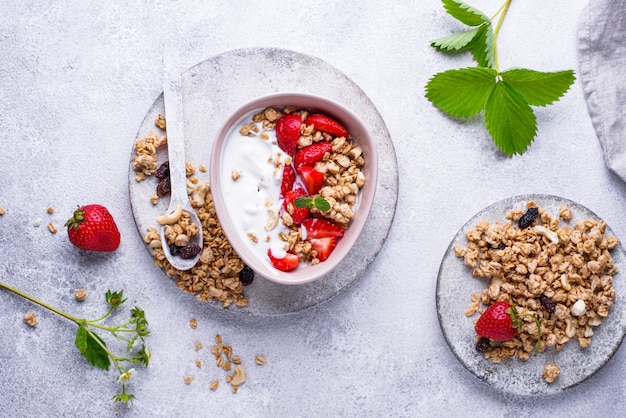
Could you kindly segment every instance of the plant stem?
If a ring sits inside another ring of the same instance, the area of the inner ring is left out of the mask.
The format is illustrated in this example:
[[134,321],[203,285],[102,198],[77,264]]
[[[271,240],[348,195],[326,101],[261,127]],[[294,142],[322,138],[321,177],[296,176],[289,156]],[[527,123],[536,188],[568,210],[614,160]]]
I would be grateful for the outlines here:
[[499,65],[497,47],[497,38],[502,24],[505,17],[507,13],[512,0],[506,0],[503,6],[501,7],[496,15],[501,12],[498,22],[494,31],[493,40],[494,58],[495,68],[498,74],[499,72]]
[[79,319],[58,309],[39,300],[27,294],[4,283],[0,281],[0,287],[5,289],[45,308],[65,318],[74,322],[80,326],[83,321]]

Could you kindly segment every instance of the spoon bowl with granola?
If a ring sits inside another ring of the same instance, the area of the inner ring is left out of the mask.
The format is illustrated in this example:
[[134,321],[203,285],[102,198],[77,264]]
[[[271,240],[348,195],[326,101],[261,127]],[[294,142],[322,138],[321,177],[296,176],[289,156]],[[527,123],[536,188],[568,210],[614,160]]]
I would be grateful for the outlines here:
[[324,276],[335,268],[349,252],[363,229],[374,199],[377,171],[377,158],[375,142],[359,117],[340,104],[313,95],[296,93],[283,93],[258,98],[242,106],[230,115],[219,130],[213,146],[210,167],[210,180],[217,216],[232,246],[246,264],[260,276],[277,283],[291,285],[309,283]]

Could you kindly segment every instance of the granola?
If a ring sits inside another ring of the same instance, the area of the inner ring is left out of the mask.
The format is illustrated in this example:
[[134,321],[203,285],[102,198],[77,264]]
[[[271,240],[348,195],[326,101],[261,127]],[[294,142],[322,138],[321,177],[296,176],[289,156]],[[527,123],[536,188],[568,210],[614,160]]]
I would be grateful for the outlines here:
[[[224,308],[233,304],[240,307],[249,304],[243,293],[243,286],[239,278],[239,272],[244,268],[244,263],[235,252],[226,238],[216,215],[209,183],[200,181],[195,175],[195,165],[186,161],[186,174],[188,178],[188,190],[191,203],[201,220],[201,226],[190,223],[188,215],[183,212],[175,223],[165,226],[165,234],[168,244],[184,244],[193,235],[198,233],[200,226],[203,230],[204,244],[198,263],[189,271],[179,271],[172,266],[165,257],[159,232],[156,226],[150,226],[144,236],[144,241],[151,249],[156,266],[164,270],[167,276],[176,280],[177,287],[188,293],[195,294],[197,299],[206,302],[213,300],[220,302]],[[167,143],[167,137],[158,135],[151,130],[146,137],[137,141],[134,146],[135,154],[132,158],[132,165],[136,173],[136,181],[142,181],[155,174],[158,166],[157,149]],[[163,116],[159,115],[155,123],[158,128],[164,129],[166,122]],[[158,202],[159,197],[155,194],[150,200],[153,205]],[[200,163],[200,172],[206,171],[206,167]]]
[[[541,327],[540,352],[551,346],[558,352],[571,340],[576,340],[582,348],[589,346],[596,327],[606,318],[615,299],[615,291],[612,285],[613,276],[618,272],[610,253],[619,243],[616,237],[606,236],[606,223],[602,220],[587,219],[576,222],[573,226],[561,225],[559,219],[538,208],[539,217],[527,228],[521,229],[515,225],[524,214],[524,210],[511,210],[508,214],[506,223],[482,221],[467,231],[468,246],[455,245],[454,251],[472,270],[474,277],[489,278],[489,285],[479,294],[472,294],[470,306],[465,313],[468,317],[482,311],[481,304],[487,306],[497,301],[503,301],[517,307],[518,313],[534,315],[539,319]],[[539,331],[532,316],[523,317],[524,325],[514,339],[497,344],[492,343],[483,354],[495,364],[515,356],[525,360],[529,358],[539,337]],[[566,222],[572,218],[571,210],[565,206],[559,210],[559,217]],[[538,207],[533,201],[527,203],[528,208]]]

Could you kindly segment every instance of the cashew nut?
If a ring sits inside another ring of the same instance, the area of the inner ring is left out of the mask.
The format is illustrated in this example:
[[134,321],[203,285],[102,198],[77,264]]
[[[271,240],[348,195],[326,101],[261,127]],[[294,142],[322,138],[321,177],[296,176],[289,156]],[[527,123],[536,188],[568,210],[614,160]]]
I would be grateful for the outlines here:
[[278,224],[278,213],[277,208],[273,206],[268,209],[267,214],[268,212],[268,220],[266,226],[263,228],[267,231],[269,231],[275,228]]
[[231,382],[230,382],[232,386],[237,386],[245,382],[246,380],[246,372],[244,367],[240,364],[235,366],[234,371]]
[[163,214],[158,217],[157,216],[156,222],[160,224],[161,225],[169,225],[177,222],[180,218],[182,214],[183,210],[181,205],[179,204],[178,203],[174,211],[170,214]]
[[566,326],[565,329],[565,333],[567,337],[572,338],[573,338],[576,332],[576,327],[572,320],[570,318],[566,318],[565,321]]
[[546,237],[553,243],[558,244],[558,237],[556,233],[556,232],[550,230],[542,226],[538,225],[534,227],[534,230],[539,234]]
[[203,207],[205,204],[205,200],[208,188],[206,183],[201,183],[195,187],[192,191],[190,195],[191,201],[194,202],[196,207]]

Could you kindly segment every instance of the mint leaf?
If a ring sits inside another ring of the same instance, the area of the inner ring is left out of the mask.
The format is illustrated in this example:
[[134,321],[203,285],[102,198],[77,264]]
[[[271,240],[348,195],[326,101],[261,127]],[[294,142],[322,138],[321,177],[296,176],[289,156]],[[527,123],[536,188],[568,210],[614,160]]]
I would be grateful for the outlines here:
[[484,24],[478,27],[478,33],[468,47],[472,49],[473,56],[479,67],[495,68],[495,62],[494,49],[493,45],[494,39],[492,24],[488,23],[489,24]]
[[107,351],[103,348],[107,345],[97,334],[88,331],[84,325],[80,325],[77,331],[75,343],[79,350],[90,364],[108,371],[110,364],[110,360]]
[[318,196],[315,197],[314,202],[315,207],[321,211],[321,212],[325,212],[331,209],[331,206],[329,202],[325,199],[318,195]]
[[468,68],[448,70],[434,75],[429,81],[426,86],[426,97],[436,106],[443,111],[453,116],[460,117],[468,117],[477,114],[484,108],[487,98],[493,89],[496,83],[496,71],[489,68],[477,67],[479,68]]
[[481,30],[482,26],[475,28],[471,29],[452,35],[444,37],[431,41],[431,46],[432,46],[440,50],[449,51],[457,51],[465,49],[472,43]]
[[576,78],[572,70],[553,72],[542,72],[526,69],[509,69],[500,74],[503,80],[522,94],[528,103],[535,106],[546,106],[556,101],[567,92]]
[[536,133],[536,118],[530,105],[516,89],[504,81],[499,81],[494,87],[486,102],[484,115],[486,126],[496,145],[506,154],[510,156],[524,152],[532,142]]
[[472,7],[462,2],[453,0],[442,0],[443,6],[447,13],[468,26],[477,26],[490,21],[489,17],[479,10]]

